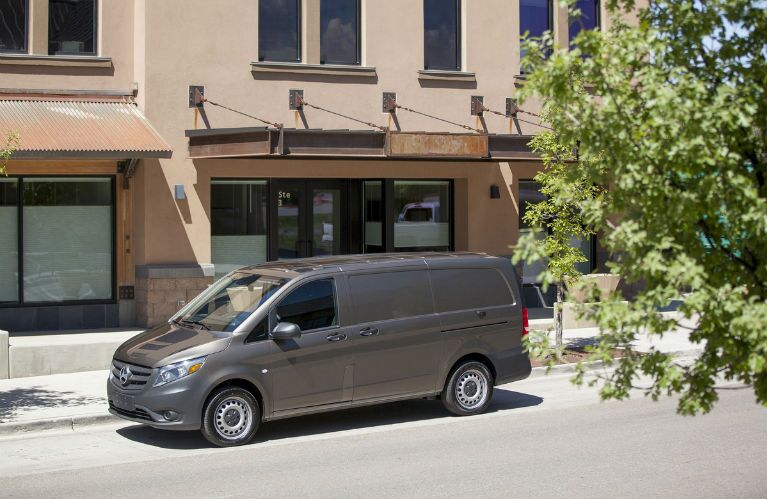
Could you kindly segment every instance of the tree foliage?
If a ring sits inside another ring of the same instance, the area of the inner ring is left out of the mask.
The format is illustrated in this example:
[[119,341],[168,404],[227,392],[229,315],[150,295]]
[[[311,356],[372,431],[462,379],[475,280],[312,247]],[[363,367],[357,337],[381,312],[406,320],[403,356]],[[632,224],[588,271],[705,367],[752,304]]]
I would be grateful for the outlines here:
[[558,290],[554,318],[557,348],[562,345],[562,309],[564,298],[564,289],[573,285],[580,274],[576,264],[588,261],[578,245],[572,244],[577,240],[586,240],[594,234],[584,221],[580,206],[585,200],[598,196],[601,189],[585,178],[573,178],[567,174],[576,158],[575,151],[562,145],[554,132],[545,132],[535,136],[530,143],[531,149],[540,154],[544,168],[534,178],[541,186],[540,192],[546,196],[545,200],[527,207],[523,220],[536,231],[527,235],[529,243],[520,245],[514,256],[514,264],[523,259],[529,262],[546,261],[545,271],[539,278],[545,287],[555,285]]
[[7,135],[6,140],[6,144],[0,148],[0,175],[5,175],[5,168],[8,161],[11,157],[18,147],[20,143],[20,139],[18,135],[12,132]]
[[641,331],[658,335],[680,326],[675,319],[662,316],[657,310],[684,296],[679,312],[696,322],[689,338],[703,347],[703,354],[689,366],[678,365],[670,354],[658,352],[621,358],[601,389],[602,398],[626,398],[640,374],[653,380],[646,392],[654,398],[664,394],[681,394],[678,410],[685,415],[709,411],[717,399],[717,377],[752,384],[758,402],[767,406],[767,9],[763,0],[652,0],[639,13],[638,23],[617,21],[618,14],[635,8],[631,0],[608,0],[611,21],[609,29],[581,32],[570,50],[553,46],[550,36],[526,42],[528,75],[522,96],[543,99],[545,114],[561,148],[578,151],[581,160],[555,172],[561,183],[586,182],[608,188],[598,196],[580,198],[577,192],[562,188],[553,193],[560,205],[576,204],[587,227],[605,236],[600,240],[613,257],[608,267],[629,283],[642,283],[641,292],[628,303],[618,293],[591,312],[603,332],[592,358],[610,361],[610,349],[628,347]]

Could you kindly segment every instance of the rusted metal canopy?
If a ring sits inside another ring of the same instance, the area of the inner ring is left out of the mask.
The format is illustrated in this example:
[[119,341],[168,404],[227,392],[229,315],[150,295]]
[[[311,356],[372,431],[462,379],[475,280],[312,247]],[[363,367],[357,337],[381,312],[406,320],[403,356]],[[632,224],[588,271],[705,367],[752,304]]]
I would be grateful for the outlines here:
[[11,132],[19,135],[21,147],[13,154],[16,159],[69,158],[108,159],[151,158],[169,158],[173,150],[153,128],[146,118],[128,97],[70,95],[0,94],[0,138]]
[[360,158],[423,159],[461,159],[474,161],[493,160],[537,160],[538,156],[531,151],[528,145],[531,136],[410,132],[383,132],[363,130],[280,129],[263,127],[187,130],[186,135],[189,141],[189,157],[195,159],[266,157],[337,157]]

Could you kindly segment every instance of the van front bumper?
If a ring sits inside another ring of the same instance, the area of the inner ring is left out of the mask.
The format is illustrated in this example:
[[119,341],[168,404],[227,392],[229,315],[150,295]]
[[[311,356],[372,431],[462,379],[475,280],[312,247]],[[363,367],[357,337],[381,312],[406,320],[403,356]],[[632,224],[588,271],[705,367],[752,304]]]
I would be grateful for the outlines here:
[[202,404],[204,395],[197,383],[186,377],[159,387],[151,387],[151,378],[146,387],[140,390],[126,390],[116,385],[115,377],[110,374],[107,384],[107,393],[110,413],[123,419],[148,425],[157,428],[180,430],[193,430],[200,429],[201,423]]

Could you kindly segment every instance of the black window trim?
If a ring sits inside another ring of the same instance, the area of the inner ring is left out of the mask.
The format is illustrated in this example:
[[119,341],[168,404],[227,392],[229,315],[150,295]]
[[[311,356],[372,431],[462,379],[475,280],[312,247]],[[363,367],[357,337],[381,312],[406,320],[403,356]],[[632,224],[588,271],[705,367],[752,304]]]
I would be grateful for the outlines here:
[[316,332],[329,331],[341,328],[341,319],[338,301],[338,289],[337,280],[335,275],[318,275],[302,279],[298,279],[288,287],[285,288],[282,294],[279,298],[271,307],[269,313],[269,326],[267,335],[278,325],[277,316],[277,309],[284,300],[294,291],[303,285],[322,280],[329,280],[332,282],[334,307],[335,311],[336,324],[330,326],[308,330],[301,330],[301,334],[311,334]]
[[[22,308],[55,306],[117,304],[117,225],[116,212],[117,206],[116,175],[92,174],[42,174],[40,175],[9,175],[5,178],[17,179],[17,262],[18,294],[17,301],[6,301],[0,302],[0,308]],[[24,240],[23,221],[24,201],[23,190],[25,178],[108,178],[110,182],[110,190],[112,194],[111,213],[111,230],[112,252],[111,262],[112,266],[111,273],[111,298],[90,300],[70,300],[47,302],[24,302],[23,244]]]
[[29,50],[30,18],[30,0],[24,0],[24,9],[25,21],[24,25],[23,48],[16,50],[0,49],[0,54],[28,54]]
[[262,56],[261,45],[261,35],[260,31],[261,17],[261,3],[259,0],[258,23],[257,27],[258,33],[258,62],[274,62],[297,63],[302,63],[303,59],[302,40],[303,40],[302,31],[302,18],[303,0],[295,0],[297,3],[297,11],[296,28],[297,38],[296,42],[297,46],[297,59],[287,58],[265,58]]
[[[462,34],[462,10],[461,8],[462,0],[452,0],[455,2],[456,10],[456,55],[456,67],[427,67],[426,62],[426,49],[425,26],[424,27],[423,39],[424,45],[424,54],[423,69],[426,71],[451,71],[462,72],[463,65],[462,56],[461,58],[463,42],[461,34]],[[422,4],[424,11],[424,20],[425,18],[425,0]]]
[[[326,60],[327,61],[320,60],[320,65],[353,66],[361,66],[361,54],[362,24],[361,11],[362,9],[361,0],[355,0],[356,4],[357,29],[356,30],[356,55],[355,62]],[[324,0],[320,0],[320,57],[322,57],[322,36],[321,3]]]
[[[98,42],[99,40],[98,36],[99,34],[98,28],[99,10],[99,0],[92,0],[93,4],[93,51],[91,52],[78,52],[74,53],[66,52],[57,52],[53,54],[50,54],[50,49],[48,49],[49,56],[56,57],[74,57],[79,56],[90,57],[94,57],[98,56],[100,47]],[[48,40],[50,45],[50,11],[49,9],[47,26],[48,32]],[[50,10],[50,0],[48,0]]]

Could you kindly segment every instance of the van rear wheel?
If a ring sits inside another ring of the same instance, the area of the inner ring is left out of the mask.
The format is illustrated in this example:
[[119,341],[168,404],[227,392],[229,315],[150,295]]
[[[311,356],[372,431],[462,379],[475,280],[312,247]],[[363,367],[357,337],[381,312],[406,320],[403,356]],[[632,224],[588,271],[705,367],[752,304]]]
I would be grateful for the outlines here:
[[456,415],[463,416],[482,413],[486,410],[492,398],[494,381],[492,374],[485,364],[477,361],[466,361],[455,368],[449,377],[441,397],[443,404],[449,412]]
[[203,414],[203,423],[201,431],[204,437],[213,444],[222,447],[242,445],[251,441],[258,429],[261,418],[261,409],[255,397],[247,390],[237,387],[224,387],[215,391],[206,405]]

